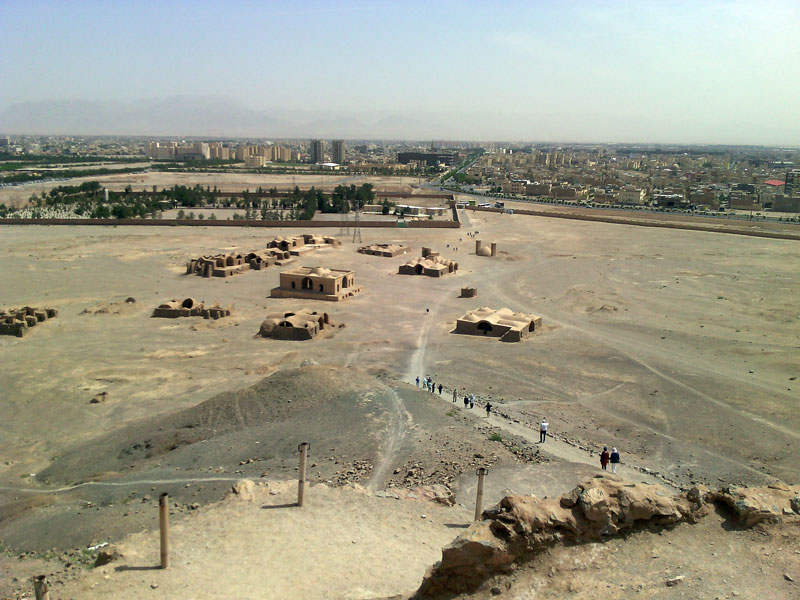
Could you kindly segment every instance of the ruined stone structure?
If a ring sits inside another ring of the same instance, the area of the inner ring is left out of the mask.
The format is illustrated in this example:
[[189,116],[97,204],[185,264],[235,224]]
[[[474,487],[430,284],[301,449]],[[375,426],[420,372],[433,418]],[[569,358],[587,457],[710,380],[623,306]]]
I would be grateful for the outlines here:
[[322,267],[299,267],[280,273],[280,286],[271,290],[271,296],[277,298],[299,298],[338,301],[354,295],[362,291],[363,287],[354,285],[354,272],[349,270],[329,269]]
[[242,273],[250,269],[250,265],[246,261],[244,255],[236,253],[237,254],[221,254],[208,256],[204,256],[190,260],[187,264],[187,274],[196,274],[206,277],[227,277],[235,274]]
[[289,252],[274,248],[254,251],[245,254],[235,253],[204,256],[190,260],[187,264],[187,274],[196,274],[205,277],[227,277],[251,270],[262,270],[274,264],[279,266],[293,262]]
[[386,257],[394,257],[403,254],[405,254],[410,251],[409,247],[397,244],[374,244],[372,245],[363,246],[358,249],[358,253]]
[[475,253],[479,256],[487,257],[491,256],[492,257],[496,256],[497,250],[497,244],[493,242],[491,243],[491,247],[485,246],[483,245],[481,240],[476,240],[476,248]]
[[29,329],[50,318],[55,318],[58,314],[56,310],[52,308],[48,308],[40,309],[27,306],[19,309],[11,309],[0,312],[0,335],[13,335],[17,337],[23,337]]
[[471,298],[476,296],[477,294],[477,289],[473,287],[464,287],[466,288],[461,288],[461,293],[460,297],[463,298]]
[[322,313],[305,309],[292,312],[286,312],[270,313],[260,326],[259,336],[282,340],[294,340],[298,341],[314,339],[321,331],[327,328],[337,327],[330,319],[327,313]]
[[303,235],[290,236],[286,237],[280,236],[273,239],[267,244],[267,248],[276,248],[288,252],[294,256],[299,256],[317,249],[326,245],[336,247],[341,245],[340,241],[334,237],[309,234],[301,234]]
[[274,238],[268,242],[265,249],[255,250],[245,254],[237,253],[226,253],[214,255],[209,255],[190,260],[187,264],[187,274],[196,274],[205,277],[226,277],[252,270],[262,270],[272,265],[284,266],[294,261],[293,256],[298,256],[325,246],[340,246],[341,242],[334,237],[309,234],[304,234],[295,236]]
[[427,248],[423,248],[423,255],[407,262],[399,267],[399,274],[414,275],[424,275],[432,277],[440,277],[449,273],[454,273],[458,268],[458,262],[443,258],[437,252],[432,252]]
[[174,299],[169,302],[161,304],[153,311],[152,317],[163,318],[172,318],[196,316],[201,316],[206,319],[219,319],[230,315],[230,310],[222,308],[218,305],[206,308],[203,302],[199,302],[191,298],[187,298],[182,301]]
[[516,313],[506,308],[495,310],[488,307],[484,307],[469,312],[461,318],[457,320],[456,333],[499,337],[501,341],[514,342],[519,341],[542,326],[542,317],[530,314]]

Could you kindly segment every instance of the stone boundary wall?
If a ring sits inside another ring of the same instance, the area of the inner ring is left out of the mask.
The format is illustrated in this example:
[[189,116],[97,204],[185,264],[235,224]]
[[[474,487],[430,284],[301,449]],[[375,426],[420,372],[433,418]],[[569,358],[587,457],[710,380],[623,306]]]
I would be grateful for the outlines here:
[[[96,226],[191,226],[236,227],[287,228],[341,228],[341,221],[311,221],[307,220],[295,221],[249,220],[221,220],[133,219],[0,219],[0,225],[53,225]],[[409,221],[408,226],[412,228],[459,228],[461,223],[449,221],[426,221]],[[395,221],[365,221],[361,220],[360,226],[366,228],[398,228]]]
[[[545,211],[534,211],[522,209],[512,209],[514,215],[520,214],[525,215],[543,217],[567,219],[599,222],[646,227],[677,229],[718,233],[742,235],[767,238],[791,240],[800,240],[800,233],[771,232],[737,228],[718,228],[699,224],[658,222],[641,219],[627,219],[623,217],[618,217],[578,214],[573,214]],[[504,213],[506,209],[478,207],[468,205],[467,210],[500,213]]]

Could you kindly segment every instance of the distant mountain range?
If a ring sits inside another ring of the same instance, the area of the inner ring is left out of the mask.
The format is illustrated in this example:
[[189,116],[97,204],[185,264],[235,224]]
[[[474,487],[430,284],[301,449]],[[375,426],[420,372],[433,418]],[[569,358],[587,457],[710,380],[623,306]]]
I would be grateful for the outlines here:
[[87,100],[49,100],[14,104],[0,112],[0,132],[10,134],[192,136],[225,137],[302,137],[386,139],[428,139],[440,128],[438,119],[430,115],[393,114],[387,113],[358,114],[339,111],[253,110],[234,100],[215,96],[201,97],[175,96],[170,98],[125,102],[98,102]]

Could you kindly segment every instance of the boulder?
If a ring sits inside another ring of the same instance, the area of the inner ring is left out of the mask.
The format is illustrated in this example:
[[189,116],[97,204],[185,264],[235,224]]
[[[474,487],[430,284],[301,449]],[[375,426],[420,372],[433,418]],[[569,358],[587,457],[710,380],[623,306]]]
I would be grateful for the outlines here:
[[233,494],[243,501],[255,501],[255,491],[256,485],[252,480],[246,479],[241,479],[232,485],[232,490]]
[[797,501],[793,504],[792,500],[800,494],[800,485],[786,486],[781,485],[762,488],[734,488],[728,487],[709,495],[711,500],[722,503],[731,509],[736,519],[741,526],[748,528],[762,522],[775,522],[784,516],[784,512],[799,512],[794,508],[800,508]]

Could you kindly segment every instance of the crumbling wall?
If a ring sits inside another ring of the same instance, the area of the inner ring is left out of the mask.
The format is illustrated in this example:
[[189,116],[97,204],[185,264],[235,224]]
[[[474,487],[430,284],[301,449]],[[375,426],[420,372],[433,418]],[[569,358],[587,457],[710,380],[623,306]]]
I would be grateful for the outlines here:
[[218,319],[230,316],[231,312],[229,309],[223,309],[217,304],[210,307],[206,307],[203,302],[199,302],[191,298],[187,298],[182,301],[174,299],[170,302],[164,303],[155,308],[151,317],[156,318],[174,318],[200,316],[206,319]]
[[18,337],[23,337],[29,329],[44,321],[56,317],[58,313],[56,309],[50,308],[43,308],[43,309],[26,306],[19,309],[11,309],[0,311],[0,335],[12,335]]

